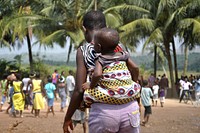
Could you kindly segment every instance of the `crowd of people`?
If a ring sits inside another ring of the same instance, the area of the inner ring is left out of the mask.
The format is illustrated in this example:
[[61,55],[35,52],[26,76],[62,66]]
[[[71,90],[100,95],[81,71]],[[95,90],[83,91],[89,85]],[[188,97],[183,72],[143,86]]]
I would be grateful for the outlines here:
[[3,105],[4,105],[7,100],[9,104],[9,105],[7,109],[6,108],[6,113],[10,114],[14,117],[17,117],[18,112],[19,113],[19,117],[23,117],[23,111],[28,110],[30,106],[31,108],[31,112],[36,116],[34,117],[39,117],[40,111],[40,110],[45,108],[45,101],[46,101],[48,108],[47,107],[46,118],[51,111],[54,116],[55,114],[53,106],[54,104],[54,99],[58,99],[59,96],[60,100],[60,112],[64,112],[64,108],[66,108],[67,104],[67,98],[69,94],[69,97],[74,88],[75,84],[74,78],[72,70],[69,70],[69,74],[66,78],[63,70],[60,75],[56,69],[52,75],[48,75],[46,80],[47,82],[42,81],[40,77],[40,73],[36,72],[30,74],[26,73],[22,75],[18,70],[10,70],[10,74],[4,74],[2,79],[0,83],[0,86],[2,95],[0,108],[0,112],[2,112]]

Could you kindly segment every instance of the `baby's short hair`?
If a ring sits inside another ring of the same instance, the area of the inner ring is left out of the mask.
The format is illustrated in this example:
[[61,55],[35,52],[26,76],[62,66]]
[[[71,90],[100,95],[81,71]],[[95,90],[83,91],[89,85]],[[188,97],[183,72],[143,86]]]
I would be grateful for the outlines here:
[[119,35],[117,31],[113,29],[109,28],[103,28],[99,30],[95,36],[95,37],[97,40],[99,44],[101,44],[103,50],[114,50],[118,44],[119,42]]

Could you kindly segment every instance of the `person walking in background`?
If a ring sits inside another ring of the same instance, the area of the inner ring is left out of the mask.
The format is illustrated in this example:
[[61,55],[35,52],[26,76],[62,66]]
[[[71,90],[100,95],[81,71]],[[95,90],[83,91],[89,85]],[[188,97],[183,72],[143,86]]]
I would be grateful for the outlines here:
[[141,124],[142,126],[146,126],[146,124],[147,124],[149,120],[150,114],[152,114],[151,103],[151,99],[153,98],[153,94],[149,86],[148,85],[148,81],[146,80],[143,81],[143,86],[141,92],[141,100],[144,107],[145,108],[144,113],[144,119]]
[[48,107],[46,115],[47,118],[48,116],[48,114],[50,113],[50,109],[51,111],[54,117],[54,115],[55,115],[53,106],[54,102],[55,92],[56,88],[54,84],[53,85],[51,76],[48,76],[47,79],[48,83],[46,84],[44,88],[46,91],[46,95],[47,99]]
[[169,86],[168,79],[167,79],[165,74],[163,74],[161,79],[159,83],[159,94],[161,107],[164,107],[165,99],[168,87]]
[[164,89],[165,93],[165,99],[167,95],[167,91],[169,87],[169,83],[168,79],[165,74],[163,74],[159,84],[160,88]]
[[55,69],[53,74],[52,75],[52,82],[56,87],[57,83],[58,79],[59,79],[59,75],[57,69]]
[[158,99],[158,95],[159,85],[158,86],[159,79],[156,79],[154,84],[152,88],[153,90],[153,98],[152,102],[153,100],[152,106],[157,106]]
[[28,105],[29,105],[33,104],[31,103],[30,92],[30,86],[28,86],[28,81],[32,79],[29,78],[29,74],[27,73],[26,72],[22,80],[23,92],[25,96],[25,107],[24,108],[28,110]]
[[3,78],[0,82],[1,94],[2,97],[0,107],[0,112],[2,112],[2,109],[7,97],[6,87],[7,81],[7,77],[8,75],[7,74],[3,74]]
[[72,96],[75,86],[75,80],[73,75],[73,71],[71,70],[69,70],[69,74],[66,78],[66,82],[67,88],[68,89],[70,98],[72,98]]
[[7,115],[9,112],[10,107],[11,109],[11,114],[14,114],[15,112],[13,104],[13,100],[12,99],[14,91],[13,86],[13,81],[17,80],[16,79],[16,75],[18,71],[17,69],[11,69],[10,71],[10,75],[7,76],[6,93],[7,92],[8,92],[9,100],[9,105],[6,110]]
[[59,80],[58,81],[57,87],[59,96],[61,100],[61,107],[60,112],[64,112],[64,108],[66,107],[67,97],[67,89],[64,76],[60,76]]
[[60,73],[59,80],[61,77],[65,79],[65,71],[61,71],[61,75]]
[[[192,87],[192,85],[189,81],[188,83],[188,79],[187,76],[185,76],[184,81],[182,84],[183,88],[182,94],[179,101],[180,104],[183,98],[186,94],[187,93],[188,93],[190,98],[191,98],[191,95],[189,89],[190,91],[190,87]],[[191,102],[192,102],[192,101],[191,100]]]
[[43,109],[44,109],[45,105],[44,104],[43,96],[45,96],[45,92],[43,86],[44,86],[42,80],[40,78],[40,73],[36,72],[38,73],[34,73],[34,74],[30,76],[34,79],[30,80],[29,79],[28,85],[29,85],[33,86],[31,87],[31,91],[33,94],[33,108],[35,111],[35,117],[38,118],[40,114],[40,110]]
[[184,77],[185,76],[181,75],[181,79],[179,81],[179,99],[181,97],[183,90]]
[[60,76],[57,70],[58,69],[55,69],[53,74],[52,75],[52,83],[54,84],[56,88],[55,92],[56,94],[56,101],[57,99],[57,92],[58,94],[57,86],[58,78],[59,80]]
[[152,72],[148,79],[148,86],[152,89],[153,86],[156,79],[157,78],[155,78],[153,73]]
[[[23,117],[22,113],[24,109],[25,101],[25,96],[22,89],[23,88],[22,81],[20,81],[20,75],[18,74],[16,74],[16,80],[13,81],[13,85],[14,93],[12,97],[14,109],[18,111],[19,111],[21,119]],[[16,117],[15,111],[14,113],[13,111],[13,116]]]
[[200,76],[197,76],[197,79],[193,82],[195,82],[195,105],[196,103],[195,107],[196,106],[200,105]]

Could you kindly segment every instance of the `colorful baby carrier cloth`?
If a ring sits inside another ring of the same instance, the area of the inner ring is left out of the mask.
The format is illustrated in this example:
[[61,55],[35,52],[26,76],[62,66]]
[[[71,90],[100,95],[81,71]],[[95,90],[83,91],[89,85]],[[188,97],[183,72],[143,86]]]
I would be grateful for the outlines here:
[[101,79],[100,80],[98,85],[94,88],[85,90],[84,95],[84,100],[87,106],[95,102],[99,102],[109,104],[124,104],[134,100],[139,97],[140,97],[140,85],[133,81],[130,72],[127,67],[126,62],[130,55],[126,52],[121,52],[123,56],[112,57],[110,58],[102,56],[104,55],[99,55],[97,58],[100,63],[101,63],[103,70],[103,74]]

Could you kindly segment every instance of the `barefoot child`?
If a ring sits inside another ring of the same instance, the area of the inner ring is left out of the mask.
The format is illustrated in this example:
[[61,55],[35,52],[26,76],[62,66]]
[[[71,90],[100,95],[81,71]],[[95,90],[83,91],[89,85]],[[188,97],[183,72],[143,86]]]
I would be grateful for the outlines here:
[[55,86],[52,82],[52,78],[50,76],[47,78],[48,82],[47,84],[46,84],[44,89],[46,90],[47,99],[48,105],[47,114],[46,112],[46,117],[48,117],[48,113],[50,113],[50,109],[52,111],[53,115],[55,115],[53,107],[54,100],[56,87]]
[[144,120],[142,122],[142,126],[144,126],[148,123],[150,115],[151,113],[152,115],[151,104],[151,99],[153,98],[153,94],[150,87],[146,86],[148,85],[148,81],[146,80],[143,81],[143,86],[141,92],[141,100],[143,105],[145,109],[144,114]]

